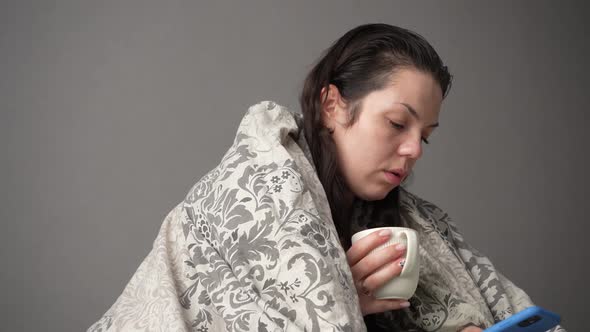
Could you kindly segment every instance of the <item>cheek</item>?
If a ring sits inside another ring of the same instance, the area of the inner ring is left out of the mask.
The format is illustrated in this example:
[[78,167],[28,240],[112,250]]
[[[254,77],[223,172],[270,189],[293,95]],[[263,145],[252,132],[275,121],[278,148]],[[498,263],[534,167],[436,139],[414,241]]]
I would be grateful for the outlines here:
[[391,137],[387,137],[373,130],[374,131],[359,131],[354,133],[350,132],[345,136],[340,138],[337,144],[337,148],[339,152],[339,162],[347,184],[355,194],[363,199],[369,200],[382,199],[391,188],[384,181],[379,173],[387,168],[392,166],[395,149],[395,142],[391,142]]
[[348,137],[342,146],[343,160],[348,177],[360,178],[364,178],[381,169],[388,166],[390,162],[394,148],[385,138],[373,129],[372,131],[359,131]]
[[371,165],[366,165],[378,169],[390,166],[391,160],[393,158],[396,148],[396,144],[395,137],[392,137],[389,132],[380,128],[382,130],[374,130],[367,132],[363,138],[363,142],[359,152],[364,155],[362,160],[366,160]]
[[362,147],[364,143],[359,135],[352,131],[348,131],[345,135],[335,137],[336,145],[338,156],[338,164],[344,176],[349,184],[356,181],[356,179],[361,172],[364,165],[363,158],[366,158],[363,151]]

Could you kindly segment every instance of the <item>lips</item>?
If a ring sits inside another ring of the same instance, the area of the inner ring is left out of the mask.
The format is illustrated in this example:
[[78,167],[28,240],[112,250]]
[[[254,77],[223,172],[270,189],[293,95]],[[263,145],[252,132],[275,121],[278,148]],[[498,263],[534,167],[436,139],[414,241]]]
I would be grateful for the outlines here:
[[400,184],[402,180],[399,176],[392,172],[386,171],[384,171],[385,178],[387,181],[388,182],[393,185],[396,186]]
[[400,179],[404,179],[406,175],[406,173],[403,169],[399,168],[397,169],[389,170],[386,172],[392,173],[399,177]]

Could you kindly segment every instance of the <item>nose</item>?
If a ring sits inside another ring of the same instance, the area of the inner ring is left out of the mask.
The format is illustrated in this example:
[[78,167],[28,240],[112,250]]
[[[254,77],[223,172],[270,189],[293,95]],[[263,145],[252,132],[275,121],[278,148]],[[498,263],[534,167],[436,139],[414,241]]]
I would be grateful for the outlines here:
[[412,137],[408,136],[407,138],[403,140],[398,149],[398,153],[403,156],[406,156],[415,160],[419,159],[422,154],[422,140],[421,136],[416,137]]

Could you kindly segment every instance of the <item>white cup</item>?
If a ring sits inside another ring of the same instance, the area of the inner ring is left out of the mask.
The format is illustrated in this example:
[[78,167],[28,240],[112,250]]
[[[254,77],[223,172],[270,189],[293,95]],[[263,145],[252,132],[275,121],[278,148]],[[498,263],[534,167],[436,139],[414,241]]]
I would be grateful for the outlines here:
[[374,249],[373,252],[384,248],[388,246],[395,245],[401,243],[406,245],[407,249],[405,255],[405,263],[399,276],[395,277],[376,290],[373,296],[378,299],[401,299],[408,300],[414,293],[418,285],[420,261],[418,253],[419,249],[417,232],[413,229],[402,227],[381,227],[375,228],[367,229],[354,234],[351,240],[354,243],[364,237],[374,232],[384,230],[391,230],[392,234],[388,242]]

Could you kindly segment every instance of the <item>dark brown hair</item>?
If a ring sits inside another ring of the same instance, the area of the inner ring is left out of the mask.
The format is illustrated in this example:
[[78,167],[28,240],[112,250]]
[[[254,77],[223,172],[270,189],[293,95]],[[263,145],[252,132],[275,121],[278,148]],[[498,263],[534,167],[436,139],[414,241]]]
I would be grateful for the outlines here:
[[[328,128],[323,125],[321,113],[322,109],[321,90],[332,84],[337,87],[342,97],[349,106],[350,118],[349,126],[353,125],[358,116],[362,99],[371,92],[382,89],[390,82],[397,71],[404,68],[414,68],[431,74],[439,84],[445,98],[450,88],[452,76],[432,46],[419,34],[403,28],[386,24],[364,24],[347,32],[328,48],[306,77],[300,97],[300,104],[304,120],[304,129],[305,137],[309,145],[319,178],[326,192],[335,225],[339,235],[345,242],[345,247],[349,247],[350,231],[350,221],[345,218],[342,207],[337,204],[343,200],[346,186],[337,164],[335,145]],[[399,190],[398,186],[393,190]]]

